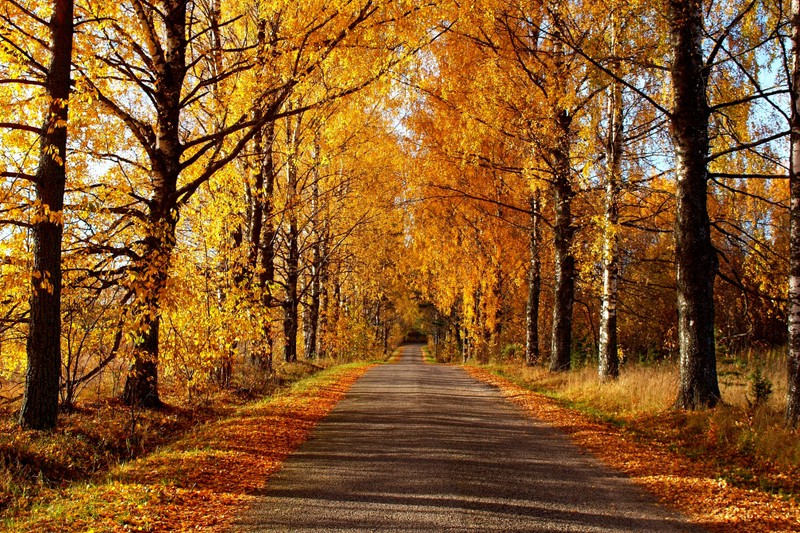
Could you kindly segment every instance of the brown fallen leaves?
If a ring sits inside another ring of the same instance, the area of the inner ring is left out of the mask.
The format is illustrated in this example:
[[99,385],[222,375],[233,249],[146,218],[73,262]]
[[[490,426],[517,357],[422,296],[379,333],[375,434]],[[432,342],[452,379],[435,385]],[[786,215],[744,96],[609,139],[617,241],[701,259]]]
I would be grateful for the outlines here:
[[711,460],[693,459],[671,451],[668,444],[649,441],[645,444],[626,432],[612,425],[594,421],[586,414],[559,406],[556,401],[517,385],[482,368],[467,366],[466,370],[475,378],[498,387],[503,395],[529,413],[566,433],[574,443],[589,450],[607,464],[628,474],[635,482],[651,491],[664,503],[684,513],[693,521],[712,531],[729,532],[800,531],[800,511],[795,502],[758,490],[748,490],[732,486],[717,476]]
[[303,388],[296,387],[272,399],[245,407],[231,417],[202,426],[179,441],[150,456],[130,463],[111,473],[107,482],[96,485],[74,486],[61,491],[48,506],[33,510],[29,515],[6,526],[13,531],[222,531],[237,513],[252,501],[254,492],[265,485],[270,474],[277,470],[288,455],[307,439],[316,422],[328,414],[350,387],[371,365],[358,364],[338,368],[319,375]]

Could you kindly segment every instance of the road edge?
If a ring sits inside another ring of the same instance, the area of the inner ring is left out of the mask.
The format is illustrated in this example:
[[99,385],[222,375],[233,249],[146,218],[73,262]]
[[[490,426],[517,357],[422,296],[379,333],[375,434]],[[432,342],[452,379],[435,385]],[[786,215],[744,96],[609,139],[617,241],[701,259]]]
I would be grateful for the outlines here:
[[572,442],[589,451],[606,465],[627,475],[633,482],[649,491],[663,504],[685,515],[691,522],[711,531],[728,532],[779,531],[800,531],[800,511],[795,503],[765,492],[734,487],[715,477],[711,469],[702,463],[670,451],[666,446],[658,447],[648,442],[646,446],[619,428],[593,420],[585,414],[561,406],[554,400],[516,384],[483,368],[469,365],[461,367],[473,378],[497,388],[505,399],[522,408],[526,414],[562,431]]

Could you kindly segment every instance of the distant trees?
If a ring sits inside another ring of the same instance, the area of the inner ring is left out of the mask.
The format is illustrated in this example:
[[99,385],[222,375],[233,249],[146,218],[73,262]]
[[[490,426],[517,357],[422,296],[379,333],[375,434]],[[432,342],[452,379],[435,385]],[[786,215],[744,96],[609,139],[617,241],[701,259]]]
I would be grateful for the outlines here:
[[[746,264],[779,261],[786,232],[779,224],[785,204],[776,186],[764,185],[764,180],[781,179],[781,157],[776,144],[788,134],[779,127],[781,111],[776,99],[787,93],[762,72],[777,73],[775,59],[788,42],[783,32],[789,17],[756,2],[742,1],[725,10],[712,10],[704,3],[669,0],[660,5],[592,4],[481,5],[482,17],[464,12],[434,52],[438,75],[446,79],[420,85],[424,108],[437,117],[418,127],[420,143],[430,147],[432,122],[454,121],[449,115],[461,115],[463,137],[452,139],[451,158],[464,168],[462,182],[454,185],[445,177],[432,176],[420,196],[451,203],[459,211],[488,204],[486,181],[467,179],[472,172],[488,176],[492,168],[511,184],[521,175],[537,191],[544,182],[553,196],[536,209],[519,188],[501,200],[519,210],[544,216],[524,224],[514,218],[501,221],[515,227],[536,227],[535,220],[544,220],[549,228],[544,239],[552,243],[554,269],[539,276],[534,233],[512,246],[529,248],[527,313],[524,320],[527,362],[537,360],[536,326],[543,317],[531,317],[539,279],[544,279],[553,303],[550,369],[566,369],[581,352],[597,354],[600,380],[615,378],[620,357],[632,350],[678,350],[682,374],[676,406],[692,409],[713,406],[721,399],[716,374],[716,331],[722,325],[715,313],[715,283],[724,282],[724,299],[737,290],[742,299],[764,305],[781,297],[756,281]],[[463,310],[453,313],[451,298],[443,299],[440,316],[471,317],[468,296],[454,303]],[[658,320],[649,311],[654,293],[661,303],[670,290],[676,296]],[[740,208],[743,201],[760,203],[768,214],[754,221]],[[725,316],[726,344],[739,337],[734,317]],[[464,80],[458,70],[482,73],[483,87]],[[659,339],[647,349],[633,341],[649,334],[658,332]],[[508,147],[501,159],[483,148],[493,142]],[[432,192],[446,183],[450,198],[437,198]],[[481,134],[483,146],[463,139]],[[444,288],[432,288],[432,301],[439,299]],[[570,335],[578,323],[580,347]],[[429,149],[420,157],[441,158]],[[470,246],[470,241],[459,239],[458,246]],[[599,94],[609,94],[601,106]],[[678,321],[669,316],[673,305]]]
[[[178,380],[191,392],[207,381],[231,384],[241,359],[267,373],[282,364],[348,351],[350,345],[384,346],[419,303],[434,322],[439,348],[463,359],[517,356],[559,372],[595,360],[600,381],[613,380],[630,354],[678,355],[681,374],[676,406],[695,410],[720,402],[715,352],[757,340],[785,342],[788,330],[775,327],[788,315],[790,384],[785,418],[796,426],[800,402],[796,211],[777,181],[788,175],[792,198],[797,197],[796,7],[742,0],[716,10],[707,2],[667,0],[657,5],[598,2],[529,3],[482,0],[469,8],[453,2],[419,5],[393,0],[232,4],[221,0],[76,4],[55,0],[53,12],[16,0],[0,9],[3,101],[0,210],[0,373],[17,379],[25,351],[30,369],[20,422],[45,429],[55,424],[59,392],[65,405],[73,403],[80,385],[118,364],[127,368],[123,397],[132,406],[160,406],[159,378]],[[66,138],[67,103],[80,126]],[[786,122],[792,127],[790,158],[785,152]],[[788,304],[777,280],[789,278]]]

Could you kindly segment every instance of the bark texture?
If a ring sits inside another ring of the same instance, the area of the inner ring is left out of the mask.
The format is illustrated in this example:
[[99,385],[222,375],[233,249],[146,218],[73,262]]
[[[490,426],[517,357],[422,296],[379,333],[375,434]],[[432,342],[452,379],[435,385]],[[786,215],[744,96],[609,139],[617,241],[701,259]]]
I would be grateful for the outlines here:
[[605,219],[603,247],[603,277],[602,300],[599,334],[598,353],[598,373],[600,381],[615,380],[619,374],[619,362],[617,328],[617,307],[619,268],[618,251],[619,247],[618,228],[619,217],[618,210],[618,200],[621,183],[621,172],[623,137],[622,86],[618,83],[613,83],[609,100],[609,128],[607,144],[607,166],[605,190]]
[[319,197],[319,176],[316,172],[312,188],[311,208],[312,212],[312,235],[314,239],[311,249],[311,277],[308,290],[309,294],[309,301],[307,307],[307,318],[305,326],[306,332],[304,340],[304,355],[306,359],[312,359],[317,356],[319,319],[320,315],[322,256],[321,229]]
[[157,126],[149,153],[153,177],[153,189],[149,204],[148,224],[142,259],[137,266],[137,299],[135,306],[141,336],[136,345],[135,358],[125,384],[123,399],[126,404],[157,408],[162,405],[158,390],[158,371],[160,311],[159,306],[160,295],[167,281],[178,218],[176,195],[178,180],[182,169],[181,160],[183,152],[180,135],[181,91],[186,73],[186,2],[179,0],[168,0],[162,5],[166,15],[162,37],[151,24],[149,8],[138,2],[134,3],[137,16],[148,31],[144,33],[147,48],[156,59],[152,67],[155,80],[154,102],[157,114]]
[[539,192],[537,191],[529,195],[530,221],[529,235],[530,261],[528,273],[528,298],[526,308],[526,331],[525,360],[527,365],[532,366],[538,363],[540,358],[539,341],[539,329],[538,325],[541,284],[540,241],[540,199]]
[[22,426],[35,429],[52,429],[57,423],[61,362],[61,292],[62,278],[61,263],[63,223],[60,219],[63,207],[66,178],[66,153],[68,106],[70,91],[71,59],[74,28],[73,16],[74,6],[72,0],[56,0],[50,25],[51,35],[51,60],[48,68],[46,85],[49,107],[40,135],[40,158],[35,177],[36,199],[41,202],[42,212],[32,227],[34,268],[30,304],[30,322],[26,345],[27,357],[26,381],[19,421]]
[[[275,161],[273,152],[275,141],[275,121],[271,121],[265,126],[262,139],[262,147],[264,154],[262,161],[262,171],[264,175],[263,236],[260,243],[260,256],[259,285],[261,289],[261,301],[265,307],[272,307],[275,298],[272,293],[272,286],[275,282],[275,244],[277,232],[273,218],[275,207],[274,197],[275,189]],[[262,366],[268,370],[272,370],[274,335],[269,321],[265,321],[262,327],[262,335],[264,342],[259,351]]]
[[[258,207],[253,209],[260,218],[259,224],[254,222],[252,230],[254,236],[258,231],[259,239],[252,239],[252,245],[256,247],[259,269],[258,285],[260,290],[262,305],[266,308],[271,307],[273,303],[272,286],[275,280],[275,240],[276,232],[273,218],[274,204],[275,168],[274,157],[275,125],[274,121],[269,121],[258,136],[260,152],[256,152],[259,158],[257,164],[260,175],[257,181],[262,186],[262,193],[257,195]],[[273,366],[273,352],[274,342],[272,329],[269,322],[265,320],[262,326],[262,344],[256,349],[256,357],[260,366],[266,370],[271,371]]]
[[720,400],[715,354],[713,285],[718,265],[716,254],[711,242],[707,202],[707,159],[709,151],[709,110],[706,91],[708,71],[703,62],[702,49],[703,23],[702,4],[694,0],[669,0],[669,20],[671,43],[674,55],[671,72],[673,87],[673,108],[671,116],[672,137],[676,155],[677,193],[677,208],[675,230],[680,368],[679,394],[675,405],[680,408],[695,409],[715,406]]
[[798,173],[800,166],[800,0],[793,0],[791,14],[792,36],[792,54],[793,64],[790,96],[791,100],[790,169],[790,267],[788,301],[788,328],[789,338],[788,361],[788,387],[785,414],[786,424],[790,427],[796,427],[800,421],[800,177]]
[[317,339],[316,353],[318,357],[324,357],[327,353],[326,341],[329,324],[330,301],[329,290],[329,268],[328,255],[330,236],[327,220],[323,226],[323,231],[322,240],[320,244],[320,252],[321,256],[320,271],[318,274],[320,287],[319,300],[319,310],[316,341]]
[[558,110],[555,121],[557,136],[557,143],[551,153],[553,173],[555,220],[554,224],[555,290],[551,344],[550,371],[568,371],[571,366],[572,318],[574,304],[576,265],[572,249],[573,239],[575,230],[572,219],[571,206],[574,194],[571,181],[570,150],[570,134],[571,118],[566,110]]
[[297,358],[297,345],[299,297],[298,292],[299,268],[299,231],[297,217],[294,207],[297,193],[297,169],[295,157],[298,142],[297,135],[298,124],[293,128],[291,119],[287,120],[290,152],[286,167],[287,171],[287,211],[288,223],[285,233],[286,254],[285,261],[285,295],[283,305],[284,317],[283,321],[284,343],[284,358],[286,362],[295,362]]

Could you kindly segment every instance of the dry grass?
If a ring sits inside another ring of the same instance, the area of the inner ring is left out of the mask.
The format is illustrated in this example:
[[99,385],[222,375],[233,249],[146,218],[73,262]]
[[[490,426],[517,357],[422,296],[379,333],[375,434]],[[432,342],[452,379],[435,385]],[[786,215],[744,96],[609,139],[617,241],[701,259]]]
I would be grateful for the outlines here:
[[[731,465],[742,457],[718,455],[720,450],[710,449],[694,456],[687,455],[687,443],[703,441],[708,416],[703,423],[702,414],[689,417],[684,413],[672,410],[647,417],[631,418],[622,428],[600,421],[590,414],[564,407],[562,402],[531,391],[478,367],[468,367],[468,371],[475,377],[498,386],[504,396],[538,418],[563,431],[577,444],[589,450],[607,464],[624,472],[667,504],[681,511],[706,530],[721,532],[800,531],[800,509],[794,499],[762,487],[752,487],[720,474],[722,464]],[[779,474],[787,482],[797,478],[797,472],[774,470],[771,474]],[[726,408],[719,413],[731,413],[733,408]]]
[[676,373],[673,368],[662,365],[650,367],[630,366],[625,368],[617,381],[603,384],[599,383],[596,370],[588,366],[569,373],[551,373],[540,367],[528,367],[521,365],[506,365],[501,367],[503,374],[543,392],[557,395],[574,403],[592,407],[616,416],[628,416],[662,411],[668,408],[674,399],[677,383]]
[[[629,364],[623,366],[618,380],[600,384],[595,366],[585,366],[568,373],[552,373],[541,367],[528,367],[518,362],[488,365],[514,380],[528,385],[543,392],[550,391],[573,402],[584,403],[616,415],[626,416],[660,412],[670,408],[675,400],[678,383],[678,368],[676,363],[669,361],[651,365]],[[779,351],[749,351],[737,357],[721,358],[718,365],[719,381],[724,404],[748,409],[752,402],[751,385],[751,375],[758,366],[773,386],[773,392],[767,404],[769,412],[782,413],[786,390],[786,371],[785,362]]]
[[[554,374],[541,367],[526,367],[517,361],[491,365],[487,368],[525,387],[542,393],[559,401],[561,405],[577,409],[599,420],[622,426],[646,439],[662,441],[689,457],[705,457],[714,467],[718,477],[743,488],[758,489],[793,498],[800,495],[800,435],[783,427],[783,405],[786,393],[786,371],[782,353],[776,351],[754,351],[720,359],[718,367],[723,404],[715,409],[701,412],[677,412],[671,409],[677,393],[678,369],[674,361],[651,365],[625,364],[617,382],[599,383],[595,367],[585,367],[569,373]],[[754,391],[754,373],[757,368],[773,388],[766,402],[756,405]]]

